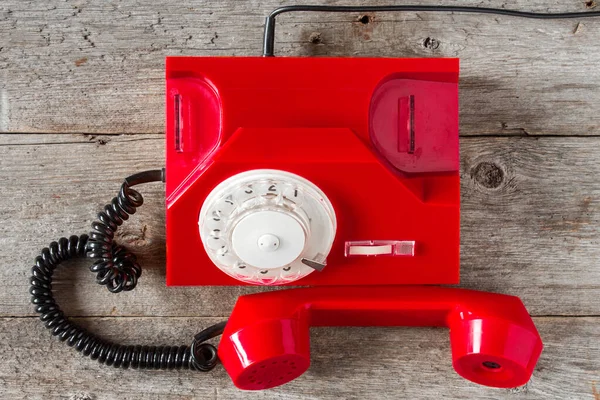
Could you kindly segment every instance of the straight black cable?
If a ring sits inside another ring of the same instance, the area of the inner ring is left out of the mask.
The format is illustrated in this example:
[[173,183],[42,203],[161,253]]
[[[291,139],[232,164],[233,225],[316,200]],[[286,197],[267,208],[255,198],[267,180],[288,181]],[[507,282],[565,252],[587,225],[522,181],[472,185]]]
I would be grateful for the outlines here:
[[600,11],[571,12],[555,13],[545,13],[524,11],[495,8],[460,6],[407,5],[369,6],[338,6],[316,5],[292,5],[278,8],[271,12],[265,21],[263,41],[263,56],[274,56],[274,48],[276,16],[284,13],[297,12],[331,12],[335,13],[358,12],[404,12],[408,11],[421,12],[439,12],[464,13],[491,14],[533,19],[566,19],[600,17]]

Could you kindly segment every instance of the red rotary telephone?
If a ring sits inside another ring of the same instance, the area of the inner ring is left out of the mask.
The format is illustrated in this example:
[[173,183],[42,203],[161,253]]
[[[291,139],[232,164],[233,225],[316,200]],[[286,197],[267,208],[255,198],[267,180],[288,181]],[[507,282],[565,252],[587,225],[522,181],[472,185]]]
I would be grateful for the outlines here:
[[514,387],[527,383],[542,349],[541,339],[523,304],[515,297],[456,289],[405,285],[409,284],[458,284],[459,258],[458,87],[458,59],[231,58],[176,57],[167,59],[167,283],[171,285],[286,284],[309,285],[313,288],[285,290],[240,297],[224,330],[217,354],[238,388],[256,390],[281,385],[301,375],[309,367],[309,326],[446,326],[450,329],[454,368],[460,375],[476,383],[497,387]]
[[[52,334],[83,354],[108,365],[125,368],[211,370],[220,359],[237,387],[251,390],[272,388],[296,378],[309,367],[309,327],[314,326],[442,326],[449,327],[454,368],[462,377],[483,385],[508,388],[528,382],[544,345],[521,300],[511,296],[451,288],[415,285],[458,284],[459,276],[458,59],[273,58],[275,16],[288,11],[355,12],[379,11],[466,12],[532,18],[580,18],[600,16],[600,12],[548,14],[474,7],[401,5],[376,7],[290,6],[275,10],[266,18],[263,57],[167,57],[166,145],[167,169],[147,171],[126,178],[118,195],[98,215],[90,234],[63,238],[44,248],[33,266],[30,291],[36,312]],[[53,272],[63,260],[84,256],[95,260],[90,269],[111,293],[134,289],[142,270],[133,254],[114,242],[115,232],[144,201],[133,185],[158,181],[166,182],[167,224],[167,285],[304,285],[308,288],[282,290],[239,297],[230,319],[199,332],[190,346],[125,346],[104,341],[70,321],[58,306],[52,291]],[[218,350],[204,341],[223,334]]]

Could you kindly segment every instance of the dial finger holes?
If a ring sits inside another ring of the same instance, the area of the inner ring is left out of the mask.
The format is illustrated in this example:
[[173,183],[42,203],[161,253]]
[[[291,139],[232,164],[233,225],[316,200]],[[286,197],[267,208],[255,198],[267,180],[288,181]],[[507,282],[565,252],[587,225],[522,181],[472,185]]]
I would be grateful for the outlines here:
[[283,197],[294,204],[296,206],[301,206],[303,203],[303,197],[300,188],[296,186],[292,185],[286,185],[286,186],[283,190]]
[[297,175],[279,170],[251,170],[228,178],[215,187],[205,199],[198,221],[201,239],[208,256],[218,268],[238,280],[259,285],[271,285],[289,283],[304,277],[315,270],[301,263],[302,258],[313,259],[318,256],[325,258],[331,249],[336,229],[335,211],[324,193],[313,183]]
[[280,191],[279,183],[272,180],[266,180],[253,185],[256,189],[257,194],[261,196],[276,196]]
[[205,246],[212,252],[210,253],[215,253],[215,255],[219,255],[217,254],[216,254],[219,250],[228,245],[228,243],[224,240],[222,238],[209,236],[206,242],[205,241]]

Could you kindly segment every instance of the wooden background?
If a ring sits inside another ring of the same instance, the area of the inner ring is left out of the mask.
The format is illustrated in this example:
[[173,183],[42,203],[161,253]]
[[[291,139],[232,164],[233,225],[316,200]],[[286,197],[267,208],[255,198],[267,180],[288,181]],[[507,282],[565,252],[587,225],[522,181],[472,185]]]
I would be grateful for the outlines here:
[[[86,232],[97,210],[117,192],[122,178],[134,172],[163,166],[164,57],[168,55],[260,55],[263,17],[272,9],[289,1],[113,0],[1,0],[0,15],[0,398],[142,399],[346,399],[600,399],[600,33],[600,20],[539,21],[480,15],[402,13],[354,14],[310,15],[302,12],[278,18],[277,55],[332,56],[461,57],[462,287],[520,295],[533,316],[546,346],[530,383],[515,390],[490,389],[471,384],[453,373],[447,332],[443,329],[361,328],[314,329],[312,333],[312,367],[299,380],[272,390],[254,393],[236,391],[221,366],[210,373],[120,371],[81,357],[50,336],[35,317],[28,295],[28,280],[33,259],[41,248],[61,236]],[[155,344],[188,343],[193,334],[228,315],[238,295],[261,290],[256,288],[166,288],[164,284],[164,215],[162,185],[156,183],[142,188],[147,204],[120,232],[118,239],[139,253],[145,270],[137,290],[114,296],[95,284],[84,263],[70,264],[57,274],[56,294],[67,313],[94,332],[117,342]],[[460,1],[461,4],[545,11],[585,11],[595,4],[581,0]],[[420,4],[459,4],[455,1],[433,0]],[[358,0],[348,0],[334,4],[363,4]]]

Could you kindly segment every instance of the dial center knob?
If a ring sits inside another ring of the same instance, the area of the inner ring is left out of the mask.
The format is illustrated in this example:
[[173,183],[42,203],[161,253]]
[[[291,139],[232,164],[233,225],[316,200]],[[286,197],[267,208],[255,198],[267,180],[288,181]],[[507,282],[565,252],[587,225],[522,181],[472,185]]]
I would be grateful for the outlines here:
[[279,238],[275,235],[271,234],[265,234],[260,236],[258,240],[258,245],[259,249],[265,252],[271,252],[275,251],[279,248],[280,242]]
[[251,213],[242,218],[233,228],[232,235],[232,248],[242,261],[252,266],[263,269],[271,269],[284,267],[298,258],[304,249],[306,240],[306,235],[299,221],[284,212],[265,210]]

